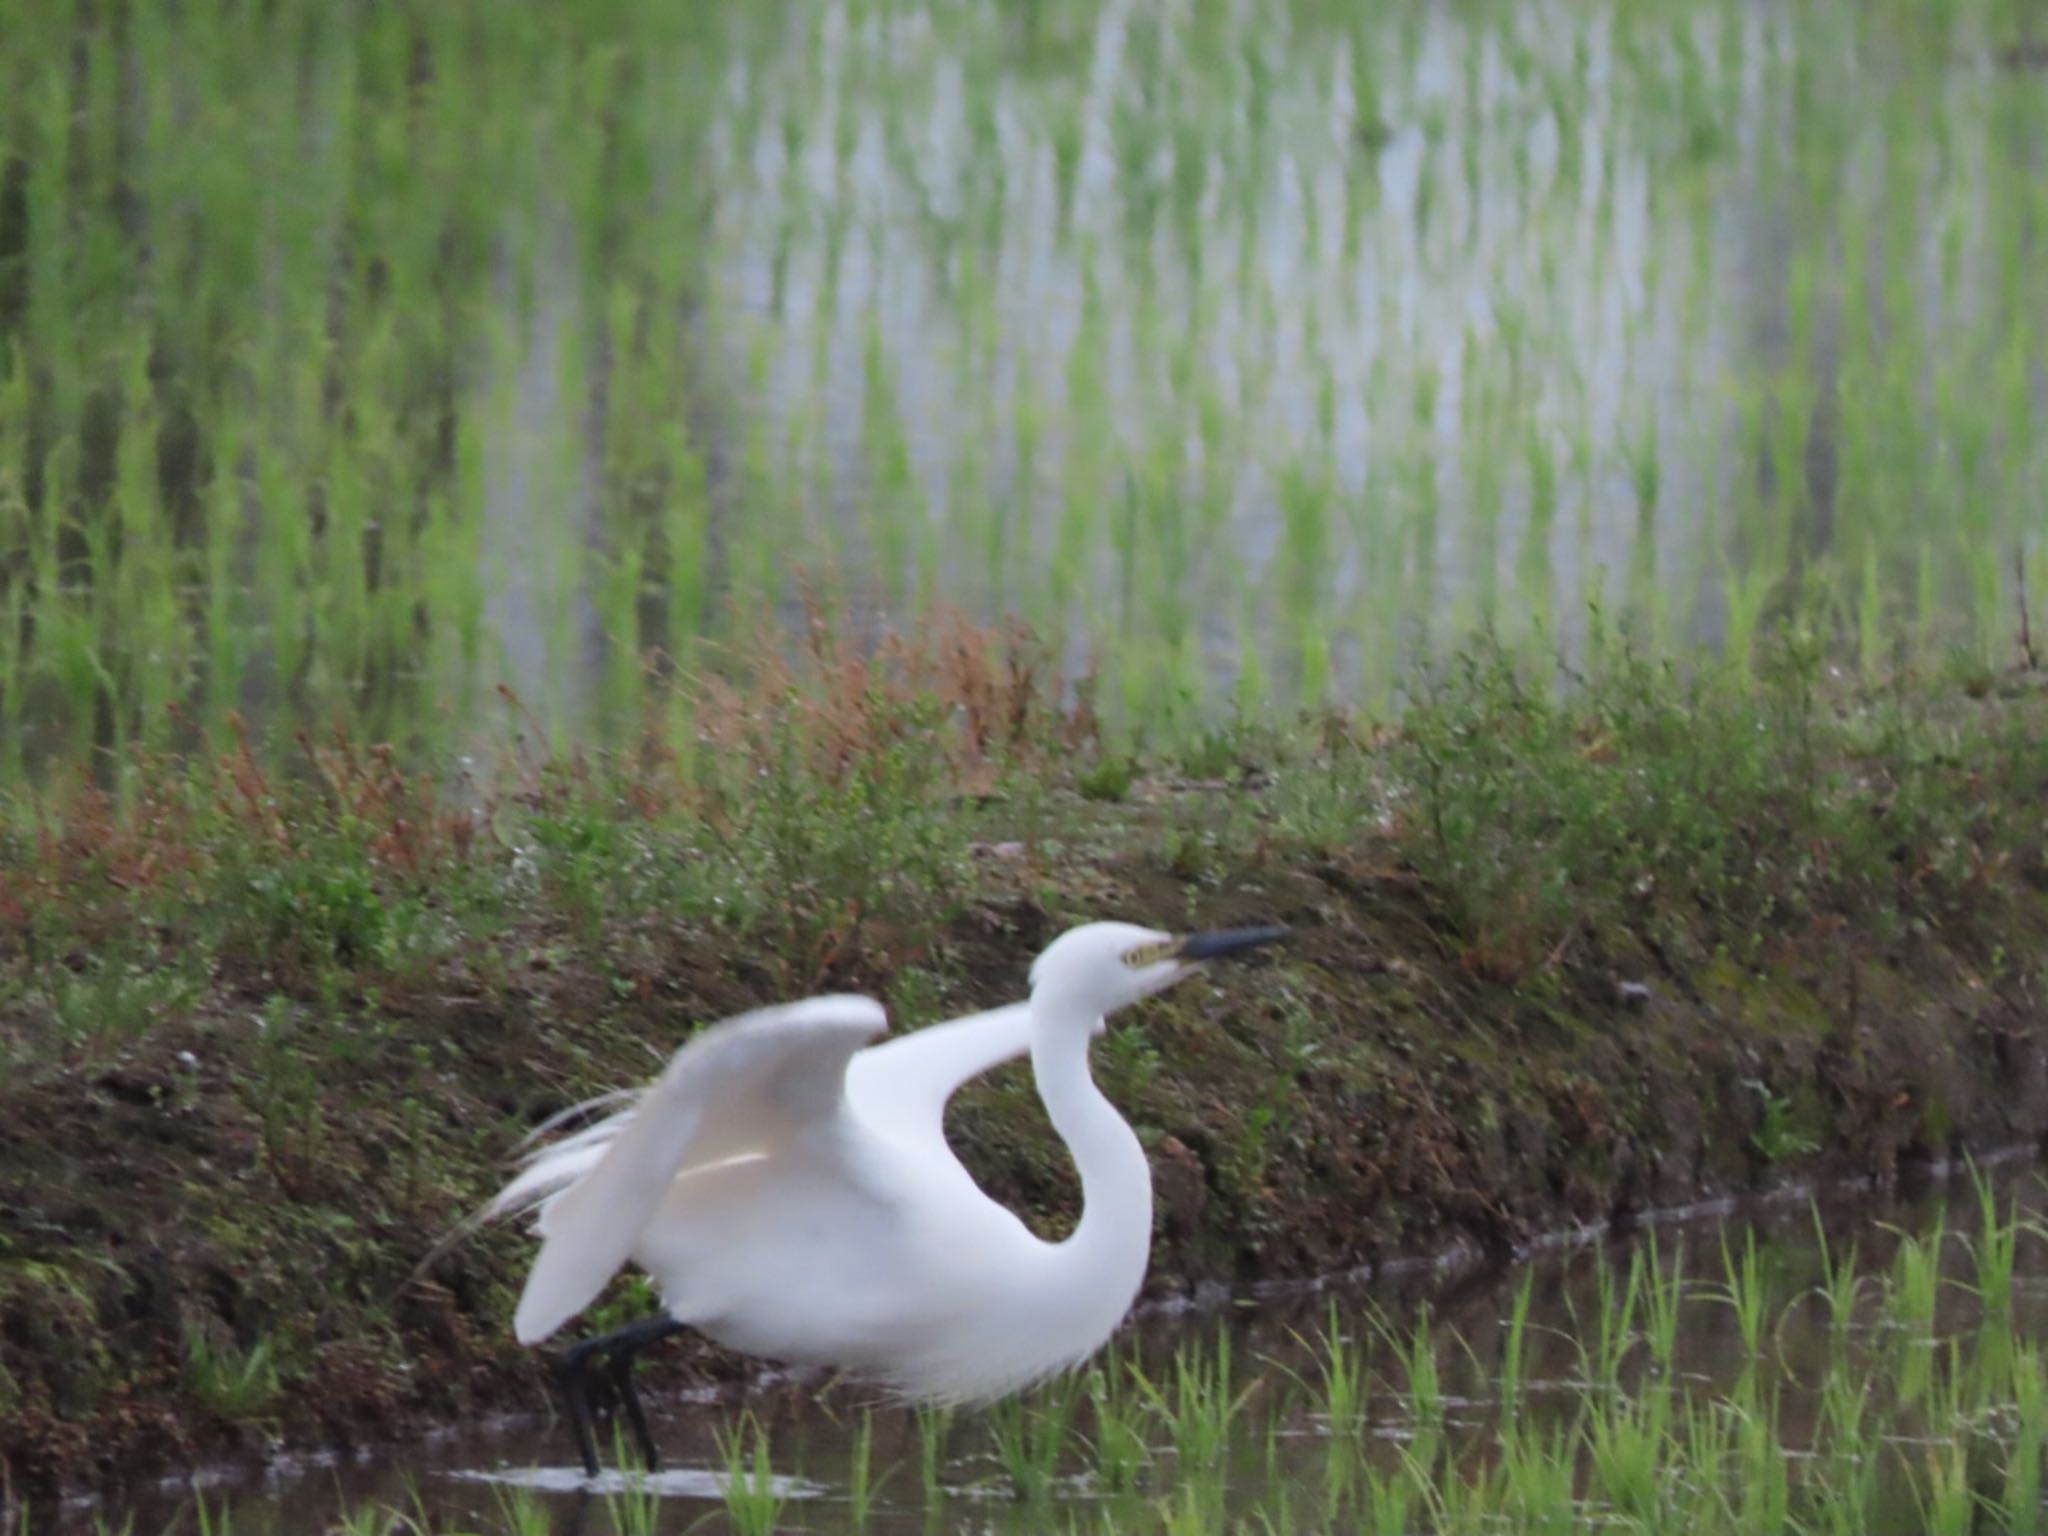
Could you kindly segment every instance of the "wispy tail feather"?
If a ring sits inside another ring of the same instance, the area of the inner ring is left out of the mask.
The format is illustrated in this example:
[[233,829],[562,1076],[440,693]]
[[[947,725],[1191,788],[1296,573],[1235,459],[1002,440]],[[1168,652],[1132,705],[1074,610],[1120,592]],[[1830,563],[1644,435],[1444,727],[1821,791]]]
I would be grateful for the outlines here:
[[527,1148],[558,1128],[609,1106],[636,1101],[645,1090],[641,1087],[615,1089],[569,1106],[548,1117],[522,1137],[516,1145],[516,1150]]
[[602,1158],[604,1152],[629,1122],[643,1089],[617,1089],[558,1111],[521,1139],[517,1146],[524,1148],[557,1127],[619,1103],[627,1106],[571,1135],[523,1156],[519,1173],[490,1200],[456,1224],[408,1274],[405,1285],[409,1286],[447,1254],[488,1223],[539,1211],[545,1216],[545,1206],[575,1183]]
[[508,1218],[543,1208],[593,1167],[632,1120],[642,1089],[614,1090],[560,1112],[523,1140],[521,1146],[528,1145],[549,1127],[562,1124],[612,1104],[624,1102],[627,1106],[572,1134],[526,1154],[521,1170],[478,1214],[485,1221]]
[[593,1127],[532,1154],[521,1171],[479,1213],[483,1220],[503,1219],[539,1210],[544,1222],[545,1206],[595,1166],[631,1119],[631,1111],[622,1111]]

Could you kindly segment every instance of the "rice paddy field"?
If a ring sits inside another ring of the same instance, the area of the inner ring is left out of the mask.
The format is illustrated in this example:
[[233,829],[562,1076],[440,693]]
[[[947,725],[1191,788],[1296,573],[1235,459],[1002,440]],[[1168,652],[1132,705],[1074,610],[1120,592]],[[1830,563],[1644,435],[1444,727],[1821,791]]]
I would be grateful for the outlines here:
[[908,1411],[842,1386],[822,1399],[770,1393],[745,1415],[708,1402],[666,1407],[667,1470],[611,1472],[579,1491],[562,1427],[512,1423],[360,1464],[280,1470],[268,1488],[201,1495],[55,1523],[63,1531],[329,1532],[331,1536],[524,1536],[545,1531],[640,1536],[708,1529],[738,1533],[1147,1533],[1152,1536],[1253,1536],[1340,1531],[1400,1536],[1604,1530],[1732,1536],[2016,1536],[2041,1530],[2048,1421],[2040,1179],[1958,1175],[1946,1198],[1830,1222],[1791,1202],[1731,1222],[1656,1229],[1630,1244],[1564,1247],[1505,1279],[1460,1282],[1426,1269],[1266,1302],[1255,1311],[1151,1319],[1088,1370],[983,1412]]
[[[45,1086],[99,1049],[145,1056],[228,975],[171,921],[187,862],[142,860],[136,920],[68,930],[47,915],[107,872],[89,863],[122,815],[179,801],[83,793],[71,836],[31,836],[45,786],[218,763],[272,857],[311,869],[267,788],[312,764],[346,807],[337,828],[475,826],[434,798],[512,736],[555,770],[593,746],[671,745],[703,837],[633,864],[703,886],[667,917],[834,963],[864,919],[889,807],[957,816],[899,875],[950,901],[1085,802],[1124,802],[1139,761],[1177,764],[1171,790],[1258,783],[1234,744],[1332,712],[1325,750],[1275,778],[1275,805],[1331,806],[1276,857],[1300,863],[1434,812],[1433,841],[1358,878],[1454,896],[1418,934],[1484,1005],[1553,986],[1575,938],[1666,901],[1713,944],[1660,966],[1767,971],[1790,916],[1922,938],[1946,923],[2031,1029],[2036,972],[1940,886],[2038,908],[2038,719],[2017,682],[1994,737],[1931,706],[2048,646],[2048,12],[2035,0],[875,0],[412,4],[322,0],[0,0],[0,783],[22,974],[0,1005],[10,1059]],[[659,1532],[1486,1533],[2035,1533],[2048,1523],[2048,1241],[2032,1172],[1960,1179],[1938,1203],[1663,1226],[1653,1240],[1559,1248],[1500,1279],[1413,1272],[1149,1321],[1087,1370],[985,1412],[913,1413],[837,1383],[664,1406],[671,1468],[578,1491],[557,1428],[513,1416],[417,1446],[100,1504],[28,1505],[0,1459],[0,1512],[17,1532]],[[392,884],[386,843],[348,844],[346,882],[221,881],[264,907],[266,956],[332,919],[314,981],[260,973],[292,1007],[347,1027],[375,1013],[382,966],[442,894]],[[994,773],[912,770],[939,717],[852,661],[898,635],[898,672],[957,672],[952,714],[1008,697],[1074,728],[1030,760],[1042,779],[1089,741],[1073,784],[1015,797],[1031,840],[967,838]],[[818,796],[792,764],[732,747],[803,700],[777,646],[849,688],[821,729],[897,705],[871,798]],[[232,1422],[299,1388],[269,1349],[186,1328],[179,1389]],[[592,894],[631,837],[564,817],[540,856],[593,912],[652,899]],[[1603,672],[1693,691],[1683,708],[1551,716],[1527,701]],[[1420,796],[1371,801],[1343,770],[1403,705]],[[769,842],[786,825],[760,911],[727,907],[706,847]],[[1418,709],[1447,658],[1485,654],[1502,710]],[[1819,1151],[1760,1077],[1759,1166]],[[844,901],[781,876],[830,842],[857,881]],[[1804,809],[1767,852],[1729,827],[1781,799]],[[1652,995],[1619,971],[1599,978],[1607,1023]],[[1912,675],[1912,709],[1834,710]],[[1630,730],[1691,776],[1637,774]],[[209,1028],[254,1006],[227,988]],[[1784,655],[1777,693],[1741,690]]]
[[1395,701],[1418,667],[1477,631],[1568,653],[1592,616],[1672,655],[1704,643],[1744,659],[1764,629],[1795,615],[1871,672],[1924,655],[2000,664],[2034,643],[2026,594],[2047,591],[2048,23],[2027,0],[1879,0],[1864,7],[1573,0],[1455,5],[1238,0],[524,6],[0,1],[0,770],[221,732],[238,710],[269,740],[309,722],[436,750],[463,744],[508,687],[549,730],[583,742],[688,725],[689,679],[718,645],[811,612],[870,635],[948,608],[1032,624],[1123,730],[1157,734],[1226,710]]

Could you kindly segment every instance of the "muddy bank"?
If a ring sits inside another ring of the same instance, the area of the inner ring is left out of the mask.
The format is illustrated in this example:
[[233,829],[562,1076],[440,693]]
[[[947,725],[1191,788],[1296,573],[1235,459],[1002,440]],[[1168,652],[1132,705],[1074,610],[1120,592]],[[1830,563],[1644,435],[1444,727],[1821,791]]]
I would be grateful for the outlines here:
[[[1150,1294],[1330,1271],[1463,1240],[1500,1259],[1537,1231],[1811,1175],[1891,1177],[1915,1162],[2048,1134],[2048,1026],[2020,981],[1997,985],[1966,950],[1930,932],[1881,949],[1842,931],[1783,937],[1764,968],[1659,966],[1650,954],[1560,955],[1539,988],[1491,984],[1447,955],[1413,882],[1349,867],[1247,866],[1217,894],[1139,860],[1101,864],[1091,902],[1106,912],[1188,910],[1202,924],[1280,917],[1302,930],[1285,954],[1216,975],[1139,1010],[1097,1048],[1100,1075],[1150,1147],[1159,1199]],[[391,1436],[412,1422],[544,1397],[537,1361],[511,1345],[506,1324],[526,1249],[515,1233],[485,1234],[409,1284],[406,1269],[483,1192],[518,1133],[590,1082],[641,1076],[688,1026],[774,995],[700,934],[655,929],[629,1006],[609,978],[548,964],[538,947],[494,988],[465,984],[466,967],[377,1000],[374,1024],[351,999],[320,1030],[292,1094],[279,1087],[262,997],[235,999],[129,1051],[119,1067],[17,1071],[0,1090],[0,1272],[7,1284],[0,1350],[12,1399],[0,1439],[16,1487],[93,1482],[234,1449]],[[950,1128],[988,1188],[1055,1231],[1072,1219],[1078,1189],[1019,1068],[962,1095]],[[964,911],[944,931],[966,1005],[1011,996],[1031,955],[1065,920],[1024,895]],[[738,1368],[685,1346],[657,1366],[672,1385]],[[898,978],[878,973],[833,978],[889,994]]]
[[[1150,1296],[1327,1273],[1458,1245],[1503,1260],[1536,1233],[1808,1178],[1894,1178],[1928,1162],[2048,1136],[2048,1023],[2037,1004],[2048,917],[2039,835],[2048,753],[2035,686],[1842,701],[1802,678],[1709,691],[1628,666],[1555,697],[1496,667],[1411,710],[1398,734],[1321,720],[1293,735],[1207,736],[1174,761],[1117,754],[1086,719],[1036,703],[1033,682],[954,681],[951,710],[930,708],[930,679],[882,700],[874,672],[783,688],[784,716],[747,708],[700,762],[514,765],[513,789],[469,809],[380,754],[321,747],[298,779],[272,774],[246,749],[217,764],[158,765],[129,806],[87,793],[0,821],[0,1486],[85,1487],[247,1451],[374,1442],[426,1423],[546,1404],[542,1362],[511,1343],[508,1321],[530,1248],[518,1231],[485,1231],[415,1278],[414,1265],[497,1184],[518,1137],[568,1102],[647,1077],[697,1023],[814,989],[871,991],[905,1028],[1019,996],[1031,956],[1069,923],[1109,915],[1180,928],[1286,921],[1295,940],[1132,1010],[1094,1049],[1098,1076],[1150,1150],[1158,1199]],[[1053,1234],[1072,1223],[1079,1188],[1019,1066],[956,1099],[949,1130],[987,1189]],[[664,1351],[661,1386],[733,1377],[740,1364],[688,1345]],[[594,1330],[647,1310],[645,1286],[623,1280],[586,1321]]]

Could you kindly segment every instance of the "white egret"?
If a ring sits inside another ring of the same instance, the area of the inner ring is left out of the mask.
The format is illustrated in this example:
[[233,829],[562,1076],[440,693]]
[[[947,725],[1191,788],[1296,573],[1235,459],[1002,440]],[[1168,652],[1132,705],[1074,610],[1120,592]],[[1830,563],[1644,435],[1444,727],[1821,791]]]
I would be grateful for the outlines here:
[[[565,1350],[557,1365],[585,1469],[597,1473],[590,1368],[605,1366],[650,1469],[658,1459],[629,1375],[635,1355],[649,1344],[687,1326],[730,1348],[787,1363],[835,1367],[876,1380],[905,1397],[944,1402],[986,1401],[1086,1359],[1112,1334],[1136,1297],[1148,1261],[1153,1210],[1149,1168],[1136,1136],[1091,1080],[1087,1046],[1106,1014],[1169,986],[1207,960],[1282,938],[1285,928],[1237,929],[1180,937],[1124,923],[1091,923],[1062,934],[1032,964],[1028,1001],[869,1045],[887,1027],[883,1008],[866,996],[825,996],[747,1014],[705,1029],[677,1052],[659,1078],[607,1119],[538,1152],[483,1212],[491,1218],[537,1209],[542,1245],[514,1316],[517,1338],[537,1344],[582,1310],[629,1259],[653,1277],[663,1313]],[[1079,1169],[1084,1207],[1071,1236],[1048,1243],[979,1188],[944,1139],[944,1105],[966,1080],[1029,1049],[1041,1102]]]

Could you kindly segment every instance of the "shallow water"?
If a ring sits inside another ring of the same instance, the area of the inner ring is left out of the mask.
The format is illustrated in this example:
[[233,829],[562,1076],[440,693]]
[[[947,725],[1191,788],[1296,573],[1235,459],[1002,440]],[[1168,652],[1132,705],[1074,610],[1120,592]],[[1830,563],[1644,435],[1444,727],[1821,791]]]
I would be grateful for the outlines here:
[[[1115,1369],[1138,1363],[1171,1396],[1176,1348],[1198,1345],[1211,1360],[1226,1335],[1233,1391],[1246,1394],[1214,1458],[1216,1508],[1196,1524],[1173,1525],[1169,1506],[1188,1479],[1186,1429],[1148,1420],[1146,1463],[1122,1491],[1099,1450],[1103,1422],[1079,1406],[1038,1495],[1023,1500],[996,1441],[1035,1422],[1015,1409],[938,1421],[880,1404],[848,1385],[762,1381],[741,1402],[701,1395],[653,1405],[666,1466],[653,1477],[615,1472],[586,1488],[560,1427],[518,1415],[343,1461],[280,1466],[256,1482],[222,1481],[205,1493],[215,1530],[301,1532],[398,1509],[443,1530],[683,1531],[707,1516],[723,1530],[731,1437],[766,1431],[782,1529],[895,1533],[938,1529],[1017,1532],[1063,1529],[1222,1530],[1290,1508],[1313,1509],[1332,1475],[1332,1398],[1316,1389],[1326,1323],[1368,1352],[1369,1383],[1356,1430],[1366,1461],[1392,1468],[1419,1437],[1444,1437],[1443,1473],[1482,1465],[1500,1449],[1503,1405],[1512,1403],[1525,1436],[1564,1426],[1593,1397],[1641,1392],[1652,1324],[1638,1312],[1624,1366],[1609,1374],[1598,1365],[1631,1255],[1654,1255],[1660,1275],[1686,1277],[1669,1376],[1688,1405],[1726,1405],[1766,1382],[1780,1444],[1795,1457],[1820,1444],[1830,1377],[1895,1348],[1936,1361],[1949,1346],[1987,1348],[1972,1295],[1975,1192],[1960,1174],[1907,1200],[1831,1191],[1824,1228],[1838,1258],[1853,1244],[1858,1271],[1871,1278],[1845,1335],[1835,1331],[1816,1289],[1827,1270],[1811,1204],[1794,1196],[1727,1213],[1678,1213],[1625,1237],[1562,1237],[1504,1275],[1452,1265],[1398,1265],[1377,1276],[1145,1316],[1117,1342]],[[1878,1288],[1905,1234],[1925,1235],[1947,1220],[1942,1293],[1925,1340],[1902,1338],[1903,1311]],[[2014,1339],[2039,1339],[2048,1328],[2048,1245],[2036,1231],[2023,1236],[2007,1330]],[[1753,1365],[1736,1312],[1718,1292],[1754,1235],[1757,1286],[1772,1299],[1767,1337]],[[1987,1431],[1985,1425],[1943,1426],[1933,1376],[1922,1408],[1892,1423],[1885,1442],[1943,1446]],[[169,1484],[121,1507],[138,1532],[164,1528],[192,1494]],[[1997,1186],[2024,1216],[2042,1210],[2044,1187],[2030,1159],[2006,1165]],[[1436,1418],[1420,1408],[1408,1348],[1425,1320],[1438,1377]],[[863,1415],[871,1508],[855,1514]],[[84,1531],[112,1511],[76,1509],[55,1529]],[[1914,1497],[1901,1491],[1889,1505],[1913,1529]],[[1526,1326],[1516,1351],[1514,1313],[1526,1283]],[[1035,1398],[1034,1414],[1057,1406],[1058,1394]]]
[[869,630],[948,605],[1024,617],[1103,670],[1107,708],[1146,720],[1226,696],[1384,700],[1420,659],[1482,627],[1575,640],[1592,604],[1657,646],[1748,645],[1794,593],[1868,665],[1949,646],[2004,661],[2023,585],[2048,591],[2039,513],[2047,489],[2048,99],[2031,9],[2004,0],[1782,8],[1734,0],[1341,7],[1310,0],[656,6],[632,0],[520,22],[283,3],[252,30],[227,10],[146,0],[120,28],[53,8],[22,13],[0,77],[0,467],[0,745],[10,759],[171,734],[171,705],[458,745],[508,682],[545,723],[591,738],[638,729],[650,691],[713,638],[812,600]]

